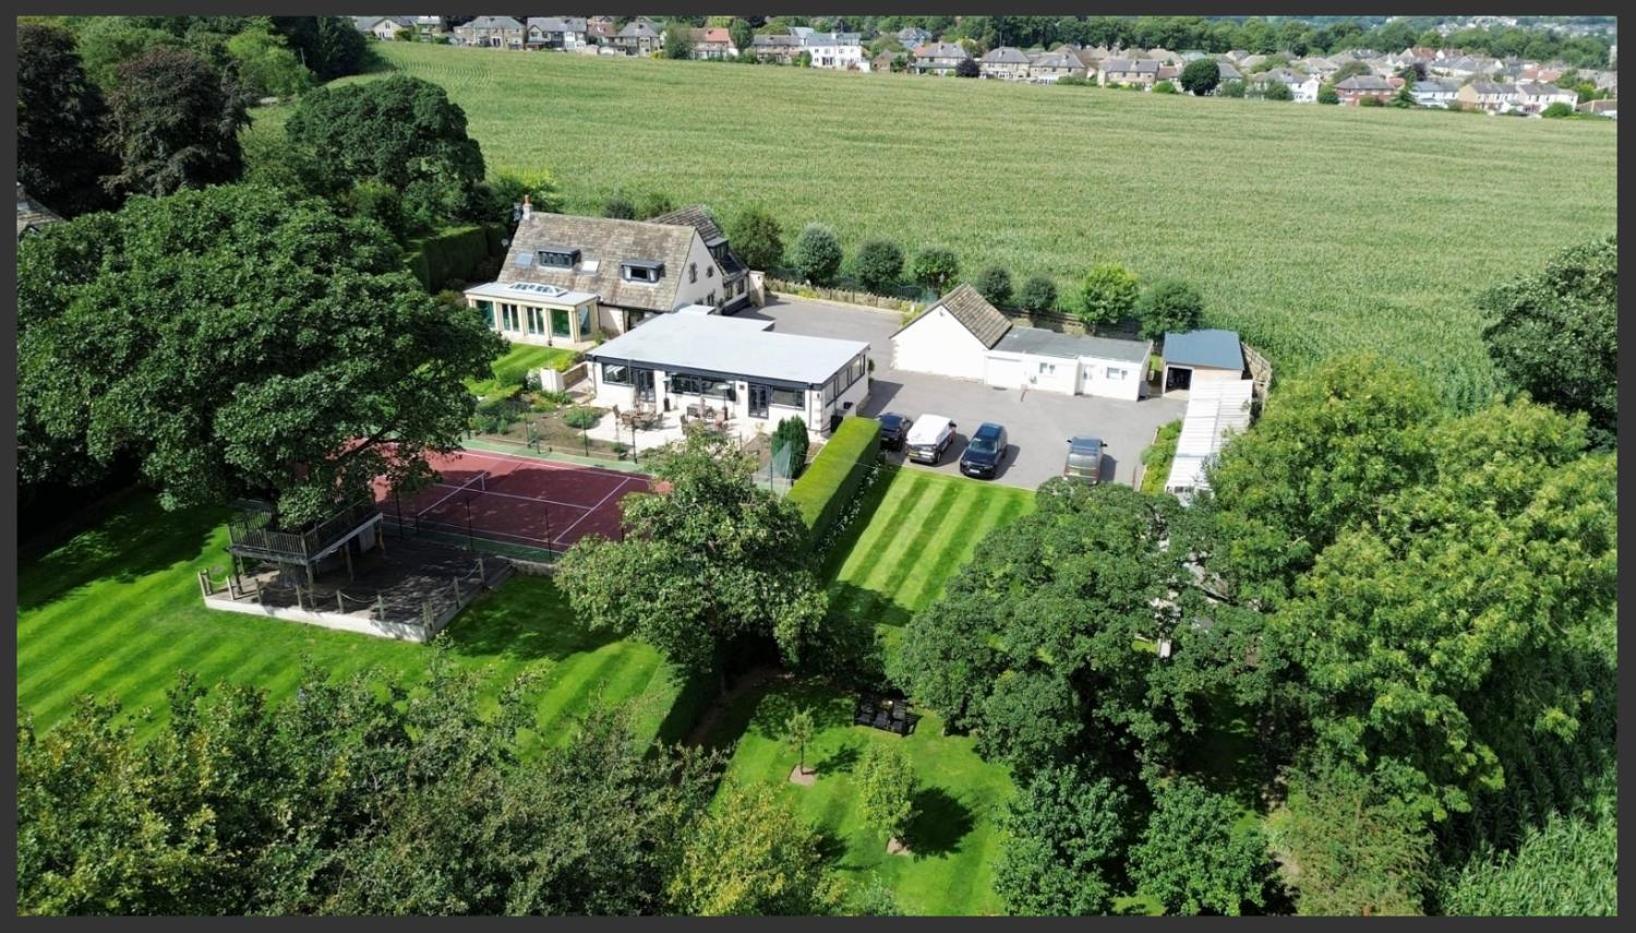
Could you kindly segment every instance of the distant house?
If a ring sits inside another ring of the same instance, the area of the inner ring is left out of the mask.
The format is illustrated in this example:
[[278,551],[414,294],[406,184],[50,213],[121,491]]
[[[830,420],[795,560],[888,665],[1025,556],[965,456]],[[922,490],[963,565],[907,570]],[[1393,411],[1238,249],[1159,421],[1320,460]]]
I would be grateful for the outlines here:
[[1017,388],[1135,400],[1141,397],[1145,384],[1143,373],[1152,348],[1151,342],[1112,339],[1061,333],[1015,325],[968,284],[961,284],[892,336],[893,367],[902,370],[928,373],[982,382],[997,388]]
[[587,25],[585,18],[569,17],[530,17],[527,21],[526,44],[529,49],[574,51],[588,44]]
[[792,35],[755,35],[752,40],[751,52],[758,61],[782,64],[794,64],[803,50],[799,37]]
[[1483,68],[1478,61],[1469,56],[1461,56],[1454,58],[1448,58],[1435,61],[1428,64],[1428,72],[1436,74],[1459,78],[1466,77],[1477,73]]
[[1219,83],[1224,84],[1230,81],[1240,81],[1244,80],[1244,76],[1231,61],[1221,60],[1217,62],[1219,77]]
[[1516,85],[1518,108],[1529,114],[1541,113],[1548,107],[1556,103],[1562,103],[1574,108],[1578,102],[1578,96],[1576,92],[1564,89],[1554,85],[1537,82],[1524,82]]
[[416,28],[415,17],[409,16],[366,16],[364,17],[353,17],[354,24],[362,31],[381,41],[390,41],[396,39],[399,30],[408,29],[412,31]]
[[1463,109],[1476,110],[1492,114],[1506,113],[1519,108],[1520,99],[1515,85],[1482,81],[1473,81],[1461,87],[1455,97]]
[[1030,60],[1026,54],[1014,47],[999,47],[989,51],[978,60],[981,76],[988,79],[1011,80],[1023,80],[1029,77]]
[[586,19],[586,30],[588,41],[600,45],[611,45],[613,38],[618,34],[618,27],[614,18],[607,16],[593,16]]
[[633,56],[652,56],[663,48],[663,33],[655,24],[643,18],[638,18],[629,23],[615,34],[611,44],[626,55]]
[[1576,108],[1578,112],[1615,119],[1617,103],[1615,99],[1603,99],[1590,101],[1580,104]]
[[1391,84],[1385,79],[1374,75],[1355,75],[1335,84],[1335,90],[1341,104],[1356,107],[1363,99],[1373,97],[1384,102],[1392,97],[1395,91]]
[[414,27],[420,40],[427,41],[435,37],[443,35],[447,32],[447,22],[443,16],[414,16]]
[[1339,65],[1330,59],[1319,56],[1312,56],[1298,60],[1294,63],[1304,69],[1307,74],[1315,76],[1321,80],[1326,80],[1339,69]]
[[1035,83],[1054,83],[1064,77],[1074,77],[1083,78],[1087,76],[1087,70],[1081,59],[1067,48],[1039,55],[1031,60],[1028,69],[1028,79]]
[[1449,80],[1429,80],[1415,82],[1411,89],[1411,93],[1418,106],[1433,108],[1446,109],[1455,104],[1459,83]]
[[939,42],[917,47],[914,51],[910,67],[916,74],[935,74],[941,76],[953,75],[960,62],[970,60],[971,56],[964,48],[957,44]]
[[1099,72],[1099,83],[1103,86],[1128,85],[1150,88],[1159,80],[1158,74],[1162,65],[1158,60],[1111,58],[1104,61]]
[[738,57],[738,50],[734,44],[729,29],[722,27],[699,28],[691,29],[689,35],[692,45],[692,57],[701,60],[721,60]]
[[911,50],[930,43],[934,38],[933,34],[923,28],[911,26],[898,31],[896,37],[901,45]]
[[51,224],[63,222],[63,218],[37,202],[27,193],[19,181],[16,185],[17,201],[17,235],[19,241],[25,236]]
[[1250,82],[1264,90],[1269,85],[1275,83],[1283,84],[1290,89],[1292,101],[1299,103],[1315,103],[1321,83],[1315,76],[1303,75],[1288,69],[1274,69],[1251,76]]
[[1245,377],[1246,365],[1241,342],[1236,331],[1205,329],[1181,333],[1166,333],[1161,351],[1164,366],[1163,389],[1166,394],[1182,393],[1203,382],[1222,380],[1239,380]]
[[523,24],[510,16],[478,16],[471,21],[454,29],[455,38],[463,45],[480,47],[523,49],[526,39],[526,30]]
[[808,53],[811,67],[832,70],[869,72],[871,65],[861,41],[861,34],[836,32],[823,33],[811,32],[800,37],[802,50]]

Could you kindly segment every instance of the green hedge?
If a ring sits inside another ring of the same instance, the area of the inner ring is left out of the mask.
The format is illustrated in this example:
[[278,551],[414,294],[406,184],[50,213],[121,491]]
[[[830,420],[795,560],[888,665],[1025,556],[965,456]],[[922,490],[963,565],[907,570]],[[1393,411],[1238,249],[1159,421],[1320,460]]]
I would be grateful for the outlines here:
[[798,506],[815,543],[828,539],[828,532],[877,460],[880,446],[880,424],[874,419],[851,415],[845,418],[800,478],[792,485],[788,498]]
[[472,280],[482,277],[482,268],[488,260],[499,253],[499,240],[502,235],[495,225],[473,225],[446,229],[440,233],[417,240],[406,257],[406,262],[410,270],[428,290],[434,292],[442,290],[451,279]]

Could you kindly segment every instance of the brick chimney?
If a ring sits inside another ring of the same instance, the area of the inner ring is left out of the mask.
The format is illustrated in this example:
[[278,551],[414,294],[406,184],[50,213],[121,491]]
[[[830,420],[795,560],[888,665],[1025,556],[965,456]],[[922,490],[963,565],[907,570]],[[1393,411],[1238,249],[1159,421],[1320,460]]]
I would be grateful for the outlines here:
[[522,217],[525,221],[531,217],[531,200],[529,195],[525,194],[522,203]]

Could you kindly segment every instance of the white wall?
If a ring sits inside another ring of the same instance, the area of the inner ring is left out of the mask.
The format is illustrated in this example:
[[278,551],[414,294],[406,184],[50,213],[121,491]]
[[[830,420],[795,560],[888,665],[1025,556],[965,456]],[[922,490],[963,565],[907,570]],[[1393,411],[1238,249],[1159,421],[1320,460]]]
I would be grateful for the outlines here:
[[940,306],[929,311],[892,338],[894,365],[897,369],[976,380],[985,379],[987,348],[945,309]]
[[[1080,390],[1081,394],[1135,401],[1140,399],[1145,382],[1144,377],[1147,361],[1136,363],[1120,360],[1112,360],[1083,356],[1080,360]],[[1108,369],[1121,370],[1125,373],[1122,379],[1108,377]]]

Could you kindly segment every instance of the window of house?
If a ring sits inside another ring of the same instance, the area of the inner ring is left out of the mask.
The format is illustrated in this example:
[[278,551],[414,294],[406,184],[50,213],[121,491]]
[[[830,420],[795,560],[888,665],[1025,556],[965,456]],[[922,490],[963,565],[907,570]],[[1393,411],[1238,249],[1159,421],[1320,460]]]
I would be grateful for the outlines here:
[[577,309],[578,325],[578,334],[582,340],[587,339],[592,332],[592,309],[590,305],[582,305]]
[[1054,374],[1055,370],[1055,364],[1042,362],[1038,364],[1038,374],[1043,375]]
[[519,322],[518,306],[510,304],[501,304],[502,324],[504,330],[515,332],[521,329]]
[[630,385],[632,381],[628,365],[608,362],[603,362],[602,367],[602,380],[603,384],[620,385]]
[[689,277],[690,284],[693,284],[697,282],[698,274],[697,268],[698,268],[696,263],[691,263],[689,267],[690,276]]
[[649,282],[658,282],[663,277],[664,267],[663,263],[641,262],[625,262],[621,268],[622,276],[626,281]]
[[544,334],[543,310],[538,308],[530,307],[526,309],[527,332],[532,335]]
[[867,371],[867,358],[861,355],[853,359],[849,367],[849,385],[854,384],[865,376]]
[[714,265],[711,266],[707,266],[706,273],[706,278],[713,278],[714,274]]
[[542,249],[536,251],[537,260],[540,266],[558,268],[573,268],[578,262],[580,258],[580,251],[576,249]]
[[495,310],[493,302],[484,300],[478,300],[474,306],[483,314],[486,325],[492,329],[495,325]]
[[1123,381],[1127,376],[1127,370],[1120,368],[1108,367],[1105,374],[1107,379],[1117,381]]
[[731,399],[734,395],[732,381],[694,375],[677,373],[671,377],[670,386],[674,394],[689,396],[706,396]]
[[772,388],[770,394],[770,403],[773,405],[796,408],[804,408],[804,391],[796,389]]

